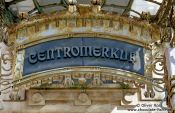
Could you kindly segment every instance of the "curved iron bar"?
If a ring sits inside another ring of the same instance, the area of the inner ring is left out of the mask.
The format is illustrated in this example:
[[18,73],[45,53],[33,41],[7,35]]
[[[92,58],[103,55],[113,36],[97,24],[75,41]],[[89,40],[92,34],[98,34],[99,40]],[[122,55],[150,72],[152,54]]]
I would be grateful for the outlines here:
[[13,0],[9,2],[4,3],[6,4],[6,7],[9,7],[11,5],[16,4],[20,2],[24,1],[26,0]]
[[141,15],[139,12],[132,9],[129,10],[139,15],[140,17]]
[[154,3],[158,5],[161,5],[162,3],[152,0],[144,0],[146,1]]

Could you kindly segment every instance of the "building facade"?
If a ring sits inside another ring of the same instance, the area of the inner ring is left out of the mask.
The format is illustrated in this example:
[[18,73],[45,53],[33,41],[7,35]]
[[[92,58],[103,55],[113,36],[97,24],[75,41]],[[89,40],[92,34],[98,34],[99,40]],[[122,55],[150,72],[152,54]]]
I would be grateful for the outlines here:
[[173,0],[140,1],[144,5],[149,4],[157,4],[150,7],[158,7],[155,14],[150,11],[144,11],[134,10],[134,5],[139,1],[135,0],[118,1],[114,0],[89,0],[85,1],[79,0],[55,0],[51,1],[45,0],[25,0],[3,0],[0,2],[1,8],[1,32],[1,85],[1,90],[0,113],[112,113],[135,112],[140,113],[144,112],[153,113],[174,113],[175,98],[174,89],[174,43],[175,13],[174,7],[175,1]]

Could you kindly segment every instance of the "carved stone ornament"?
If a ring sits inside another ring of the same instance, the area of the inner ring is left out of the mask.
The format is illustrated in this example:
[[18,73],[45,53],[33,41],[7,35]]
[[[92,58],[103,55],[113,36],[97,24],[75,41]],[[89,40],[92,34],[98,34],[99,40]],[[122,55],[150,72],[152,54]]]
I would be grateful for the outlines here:
[[121,101],[123,105],[128,105],[132,103],[132,100],[130,100],[126,99],[126,96],[132,96],[137,92],[131,91],[123,91],[123,97]]
[[40,93],[35,93],[34,95],[33,93],[32,100],[34,103],[40,103],[43,99],[43,98]]
[[102,1],[100,0],[93,0],[90,2],[94,5],[100,5]]
[[77,4],[77,0],[68,0],[69,5],[76,5]]
[[28,104],[31,105],[45,105],[45,100],[43,96],[39,93],[35,92],[37,93],[30,94],[29,99],[29,100]]
[[63,84],[64,84],[65,87],[70,87],[74,85],[74,81],[72,79],[71,75],[67,74],[66,76],[65,74],[65,79]]
[[91,105],[91,100],[87,94],[85,93],[81,93],[77,96],[79,97],[75,100],[75,105]]
[[77,10],[77,5],[76,7],[77,1],[78,0],[70,0],[68,1],[69,3],[68,9],[69,13],[75,13]]
[[19,91],[13,91],[9,96],[10,100],[15,101],[19,101],[21,97],[20,96],[18,92]]

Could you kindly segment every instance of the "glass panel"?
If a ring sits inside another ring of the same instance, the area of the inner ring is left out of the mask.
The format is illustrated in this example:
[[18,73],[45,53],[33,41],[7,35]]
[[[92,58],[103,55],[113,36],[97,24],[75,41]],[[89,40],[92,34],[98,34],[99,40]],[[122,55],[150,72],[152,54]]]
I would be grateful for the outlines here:
[[91,4],[91,0],[77,0],[78,4]]
[[9,2],[13,0],[5,0],[5,2]]
[[[154,3],[149,2],[142,0],[134,0],[133,4],[131,8],[131,9],[136,11],[140,13],[141,14],[143,12],[150,12],[151,15],[155,15],[157,12],[160,6]],[[136,13],[131,12],[130,15],[137,16],[139,15],[134,14]]]
[[[80,4],[91,4],[91,0],[77,0],[77,3]],[[68,4],[68,0],[64,0],[67,2]]]
[[58,3],[58,4],[62,1],[60,0],[37,0],[40,5],[42,6],[50,4]]
[[131,0],[106,0],[106,4],[110,5],[111,4],[122,6],[127,6],[129,1]]
[[[157,12],[160,6],[157,4],[143,0],[134,0],[132,5],[131,9],[136,11],[140,13],[141,14],[143,12],[150,12],[151,15],[155,15]],[[105,4],[102,8],[102,10],[108,11],[111,12],[116,12],[120,14],[122,14],[125,9],[125,7],[124,8],[120,7],[116,7],[118,6],[127,6],[130,0],[106,0]],[[11,5],[9,8],[11,10],[16,13],[21,12],[27,12],[33,9],[34,9],[34,5],[32,0],[25,0],[16,4]],[[60,0],[37,0],[41,6],[45,6],[51,4],[58,4],[62,1]],[[44,8],[44,12],[48,13],[49,12],[59,11],[63,9],[65,9],[61,6],[53,6],[55,5],[47,7]],[[78,4],[91,4],[91,0],[77,0]],[[130,15],[139,17],[138,14],[135,13],[131,11],[130,14]],[[162,3],[163,0],[153,0],[160,3]],[[7,2],[13,1],[11,0],[4,0]],[[67,1],[69,0],[64,0]]]
[[[134,16],[136,17],[140,17],[140,15],[134,12],[130,11],[129,13],[131,18]],[[131,16],[131,14],[132,14],[132,15]]]
[[51,13],[59,11],[65,9],[63,6],[55,6],[46,8],[43,9],[44,13]]
[[116,12],[120,14],[122,14],[124,10],[124,9],[116,7],[112,7],[104,6],[103,9],[105,11],[112,12]]
[[34,9],[34,5],[32,1],[30,0],[25,0],[27,1],[23,1],[16,4],[11,5],[9,8],[14,11],[25,12],[27,12],[33,9]]

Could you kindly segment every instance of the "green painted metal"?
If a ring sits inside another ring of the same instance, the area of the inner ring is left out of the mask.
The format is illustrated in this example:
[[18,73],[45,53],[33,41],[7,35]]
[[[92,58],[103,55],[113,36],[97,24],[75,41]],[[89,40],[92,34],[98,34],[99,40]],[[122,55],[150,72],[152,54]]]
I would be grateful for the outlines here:
[[43,10],[41,6],[40,8],[39,2],[38,4],[37,0],[33,0],[33,2],[35,6],[38,11],[38,13],[43,13]]
[[122,15],[127,15],[130,10],[134,0],[130,0],[127,6],[127,7],[124,11]]
[[12,14],[12,12],[8,9],[7,4],[5,1],[6,0],[1,0],[0,3],[0,14],[1,24],[6,25],[4,26],[8,26],[18,20],[16,16]]
[[6,7],[9,7],[11,5],[16,4],[20,2],[24,1],[26,0],[13,0],[9,2],[6,2]]

